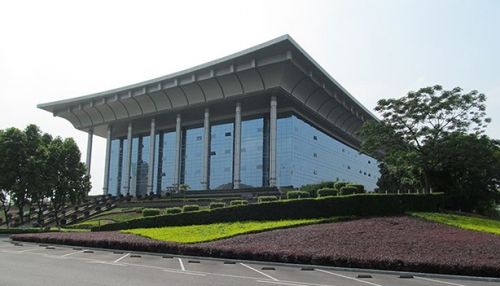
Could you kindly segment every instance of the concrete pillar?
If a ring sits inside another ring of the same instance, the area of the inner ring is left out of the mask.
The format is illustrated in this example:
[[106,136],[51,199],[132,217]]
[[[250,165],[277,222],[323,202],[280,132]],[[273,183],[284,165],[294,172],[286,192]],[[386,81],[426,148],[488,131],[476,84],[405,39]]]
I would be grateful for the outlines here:
[[105,165],[104,174],[103,191],[104,195],[109,193],[109,169],[111,152],[112,134],[112,126],[108,125],[107,130],[107,134],[106,138],[107,138],[106,144]]
[[181,118],[181,114],[177,114],[176,125],[176,142],[175,151],[174,172],[174,178],[173,187],[177,190],[180,184],[180,171],[181,155],[182,141],[181,143],[182,137]]
[[90,175],[91,167],[92,148],[93,138],[93,129],[89,129],[88,134],[87,153],[86,159],[87,175]]
[[276,155],[277,131],[277,100],[276,96],[271,96],[270,113],[270,142],[269,155],[270,159],[269,166],[269,186],[273,187],[276,186],[276,159],[277,153]]
[[202,190],[208,190],[209,186],[209,172],[210,150],[210,140],[211,142],[210,133],[210,121],[209,108],[205,109],[204,118],[204,144],[203,148],[202,169],[202,180],[201,184],[202,186]]
[[234,133],[234,156],[233,179],[233,189],[239,189],[241,181],[240,175],[241,165],[241,103],[238,102],[236,106],[235,116]]
[[131,171],[132,141],[132,135],[133,127],[132,123],[129,123],[128,127],[127,140],[127,153],[125,178],[124,189],[125,192],[128,196],[130,193],[130,189]]
[[155,118],[151,118],[150,142],[149,162],[148,177],[148,194],[152,192],[153,190],[153,185],[154,169],[155,139],[156,132],[155,131],[156,127],[155,126]]

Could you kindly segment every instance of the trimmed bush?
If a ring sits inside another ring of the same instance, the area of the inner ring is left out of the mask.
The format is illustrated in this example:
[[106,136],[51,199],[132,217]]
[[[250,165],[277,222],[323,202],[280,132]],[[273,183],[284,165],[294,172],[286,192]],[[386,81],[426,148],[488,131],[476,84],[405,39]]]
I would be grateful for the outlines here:
[[87,217],[91,214],[90,213],[87,209],[85,212],[84,210],[84,216]]
[[259,196],[258,199],[258,203],[268,202],[277,201],[278,199],[278,197],[276,196]]
[[244,205],[248,205],[248,201],[246,200],[233,200],[230,202],[230,206],[237,206]]
[[223,202],[211,202],[210,205],[210,209],[224,208],[226,204]]
[[347,195],[356,194],[360,191],[359,190],[357,187],[345,186],[340,189],[340,194],[343,195]]
[[355,187],[347,186],[340,188],[340,195],[343,196],[357,194],[364,194],[365,192],[364,190],[360,192],[359,188]]
[[[100,231],[106,231],[139,228],[148,228],[170,226],[199,225],[226,222],[246,221],[250,220],[261,221],[296,219],[329,218],[335,216],[367,216],[398,215],[408,211],[416,211],[435,212],[444,206],[444,194],[440,193],[432,194],[412,194],[390,195],[366,194],[360,195],[302,199],[298,200],[284,200],[260,204],[253,204],[242,207],[229,207],[211,210],[204,210],[197,212],[184,213],[174,216],[158,216],[138,219],[101,226]],[[93,231],[99,231],[99,228],[92,228]]]
[[95,209],[97,211],[101,211],[101,206],[96,206]]
[[365,191],[364,185],[360,184],[356,184],[352,183],[353,184],[348,184],[347,187],[356,187],[358,190],[358,192],[356,192],[361,194],[366,192]]
[[314,184],[310,184],[306,185],[300,187],[300,191],[305,191],[309,192],[309,197],[316,197],[318,188],[319,189],[326,188],[334,188],[335,181],[323,181],[322,182]]
[[65,219],[61,219],[60,222],[61,225],[66,225],[67,224],[67,220]]
[[182,208],[178,207],[172,207],[170,208],[166,208],[165,210],[165,214],[169,214],[167,215],[173,214],[177,214],[182,213]]
[[201,210],[199,209],[201,208],[197,205],[184,205],[182,209],[183,214],[184,213],[189,212]]
[[310,195],[309,192],[305,191],[291,191],[287,193],[287,199],[296,199],[305,198],[309,198]]
[[160,215],[160,210],[155,208],[144,208],[142,211],[142,215],[145,217]]
[[342,182],[338,181],[334,183],[334,188],[338,190],[341,190],[341,188],[346,186],[351,183],[347,182]]
[[77,214],[73,214],[72,213],[71,218],[74,222],[75,219],[76,221],[78,217]]
[[338,190],[337,190],[333,188],[324,188],[317,190],[317,197],[335,196],[338,195]]

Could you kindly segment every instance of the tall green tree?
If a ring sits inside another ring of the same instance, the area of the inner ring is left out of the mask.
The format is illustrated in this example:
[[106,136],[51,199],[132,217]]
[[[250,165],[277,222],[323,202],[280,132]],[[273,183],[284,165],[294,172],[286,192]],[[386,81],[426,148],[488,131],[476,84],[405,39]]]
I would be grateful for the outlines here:
[[[379,101],[375,110],[381,113],[382,120],[366,122],[359,133],[363,139],[361,151],[369,154],[384,164],[385,175],[399,176],[404,175],[407,182],[412,182],[417,187],[420,180],[426,192],[433,190],[443,190],[443,174],[446,173],[451,176],[452,169],[458,171],[458,160],[448,160],[449,164],[443,165],[443,156],[450,159],[457,154],[452,154],[456,144],[482,144],[491,140],[487,138],[480,139],[486,125],[490,122],[485,113],[485,107],[486,96],[476,91],[465,93],[458,87],[451,90],[444,90],[440,85],[422,88],[415,92],[410,92],[404,97],[397,99],[383,99]],[[474,157],[471,149],[462,148],[461,152],[466,156],[480,160],[480,156]],[[458,182],[458,173],[454,174],[454,181]],[[462,169],[473,165],[469,162],[466,166],[461,165]],[[485,184],[479,187],[486,188]]]
[[9,203],[13,202],[20,210],[20,215],[22,220],[22,209],[26,200],[26,193],[21,184],[22,173],[25,160],[25,134],[17,128],[12,127],[0,132],[0,188],[2,191],[2,200],[5,216],[8,224],[8,209],[10,209]]
[[57,226],[60,227],[59,216],[61,210],[68,204],[76,204],[83,201],[86,197],[91,187],[90,178],[86,173],[86,166],[80,161],[81,154],[74,140],[70,138],[63,140],[59,137],[55,137],[48,147],[48,183],[50,187],[48,196],[53,208]]

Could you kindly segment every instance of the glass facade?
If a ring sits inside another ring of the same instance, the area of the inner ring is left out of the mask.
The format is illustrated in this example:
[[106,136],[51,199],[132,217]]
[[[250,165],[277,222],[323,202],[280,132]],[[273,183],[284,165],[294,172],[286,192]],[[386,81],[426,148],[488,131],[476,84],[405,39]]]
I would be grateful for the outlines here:
[[263,186],[264,152],[264,121],[262,117],[257,119],[242,121],[241,140],[241,163],[240,172],[241,180],[240,187],[259,187]]
[[303,185],[323,181],[346,181],[359,183],[364,185],[367,190],[374,190],[379,176],[378,165],[374,159],[355,150],[329,136],[296,116],[278,118],[277,145],[277,181],[279,186],[290,186],[299,187]]
[[204,127],[197,128],[184,130],[183,134],[183,138],[181,168],[181,184],[188,184],[191,190],[201,190],[202,174],[202,161],[203,147]]
[[[277,158],[276,171],[277,185],[299,187],[306,184],[329,180],[349,181],[363,184],[367,190],[374,190],[379,176],[378,166],[375,160],[336,140],[295,115],[288,115],[277,119]],[[243,118],[241,128],[241,163],[240,170],[241,188],[268,186],[269,175],[269,120],[267,114],[256,118]],[[210,132],[209,189],[223,189],[232,188],[234,169],[234,122],[219,124],[213,122]],[[182,135],[180,171],[180,183],[189,185],[191,190],[200,190],[202,186],[202,170],[204,138],[204,127],[183,128]],[[155,159],[152,191],[156,193],[170,190],[174,184],[176,136],[175,131],[157,131],[154,154]],[[150,142],[150,135],[140,135],[133,138],[131,167],[130,194],[146,196],[148,189],[148,181]],[[127,142],[126,138],[118,138],[111,141],[108,189],[109,194],[125,194],[125,181]]]
[[210,189],[228,189],[232,188],[233,176],[233,151],[234,143],[233,145],[234,123],[228,123],[226,124],[215,125],[211,127],[210,161],[209,174]]

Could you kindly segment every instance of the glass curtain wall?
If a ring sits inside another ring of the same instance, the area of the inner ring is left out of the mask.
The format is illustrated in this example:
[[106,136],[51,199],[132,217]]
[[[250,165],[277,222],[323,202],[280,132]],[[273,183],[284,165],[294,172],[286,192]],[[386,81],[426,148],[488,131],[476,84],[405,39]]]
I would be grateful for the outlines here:
[[181,184],[188,184],[191,190],[201,190],[202,172],[202,163],[203,145],[204,127],[199,127],[201,128],[188,129],[183,132],[184,136],[182,150],[183,158],[182,163]]
[[261,187],[263,180],[263,167],[264,145],[264,119],[262,118],[242,121],[241,140],[241,169],[240,173],[241,179],[241,188],[250,187]]
[[210,173],[209,179],[210,185],[210,189],[232,189],[233,171],[233,150],[234,146],[233,141],[234,135],[233,137],[234,124],[232,123],[216,125],[211,127],[211,134]]

